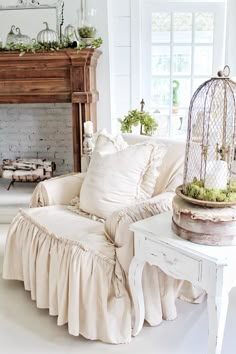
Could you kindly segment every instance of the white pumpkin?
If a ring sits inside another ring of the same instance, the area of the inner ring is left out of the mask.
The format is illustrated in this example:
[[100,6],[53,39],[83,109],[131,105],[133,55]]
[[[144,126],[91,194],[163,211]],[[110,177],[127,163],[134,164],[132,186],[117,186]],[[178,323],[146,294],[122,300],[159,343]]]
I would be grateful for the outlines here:
[[12,25],[10,31],[7,36],[6,43],[7,45],[11,43],[14,43],[15,41],[16,33],[14,33],[15,27],[15,25]]
[[37,38],[37,42],[40,43],[52,43],[59,42],[59,38],[57,32],[49,28],[48,23],[46,22],[43,23],[46,25],[46,29],[43,30],[38,33]]
[[22,34],[20,29],[18,26],[16,29],[17,35],[15,37],[15,44],[21,44],[26,45],[31,43],[31,38],[29,36]]

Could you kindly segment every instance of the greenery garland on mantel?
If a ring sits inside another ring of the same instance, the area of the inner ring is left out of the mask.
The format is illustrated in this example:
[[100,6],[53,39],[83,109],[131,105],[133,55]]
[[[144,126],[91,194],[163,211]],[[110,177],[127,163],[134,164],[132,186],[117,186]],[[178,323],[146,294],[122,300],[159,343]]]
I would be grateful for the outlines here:
[[71,48],[73,48],[79,52],[81,50],[87,48],[95,48],[93,49],[99,48],[102,44],[103,42],[101,37],[97,38],[94,38],[90,43],[82,42],[81,41],[78,46],[76,41],[72,42],[68,38],[64,38],[61,42],[43,43],[31,42],[30,44],[26,44],[18,43],[19,44],[12,43],[8,44],[4,47],[0,48],[0,51],[20,51],[19,56],[23,56],[25,53],[29,53],[30,52],[35,53],[39,51],[58,51],[62,49]]

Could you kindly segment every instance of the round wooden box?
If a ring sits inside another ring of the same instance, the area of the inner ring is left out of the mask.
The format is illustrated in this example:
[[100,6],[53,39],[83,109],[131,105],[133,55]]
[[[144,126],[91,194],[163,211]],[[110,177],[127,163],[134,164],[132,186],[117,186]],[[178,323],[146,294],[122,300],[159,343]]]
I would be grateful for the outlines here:
[[173,209],[172,228],[175,233],[182,238],[200,244],[216,246],[221,246],[236,245],[236,207],[234,206],[223,208],[210,208],[198,206],[188,202],[179,196],[175,196],[173,200]]

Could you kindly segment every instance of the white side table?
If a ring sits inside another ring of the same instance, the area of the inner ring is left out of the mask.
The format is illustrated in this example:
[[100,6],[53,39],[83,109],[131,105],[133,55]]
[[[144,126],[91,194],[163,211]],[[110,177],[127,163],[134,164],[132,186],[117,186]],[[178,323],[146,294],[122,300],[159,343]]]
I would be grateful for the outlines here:
[[129,273],[129,280],[134,304],[135,318],[135,322],[132,335],[136,336],[142,328],[144,320],[144,303],[142,287],[142,274],[143,268],[146,262],[159,267],[167,274],[175,278],[180,279],[187,280],[199,287],[204,289],[208,295],[208,324],[209,328],[208,341],[208,354],[220,354],[221,350],[227,312],[228,304],[228,294],[232,287],[236,286],[236,246],[227,246],[223,247],[199,245],[182,239],[175,235],[171,228],[171,224],[172,212],[167,212],[135,223],[130,226],[130,230],[134,231],[135,235],[135,254],[130,266]]

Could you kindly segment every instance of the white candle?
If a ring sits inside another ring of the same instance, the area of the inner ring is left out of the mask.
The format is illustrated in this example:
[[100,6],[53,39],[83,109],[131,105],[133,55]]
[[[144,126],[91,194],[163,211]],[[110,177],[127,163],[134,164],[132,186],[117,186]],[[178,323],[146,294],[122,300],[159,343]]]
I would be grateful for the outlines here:
[[210,161],[207,165],[205,180],[205,188],[210,189],[224,189],[227,187],[227,183],[228,171],[227,162],[222,160],[219,160],[215,161]]
[[84,133],[90,135],[94,134],[93,133],[93,125],[92,121],[86,121],[84,124]]

